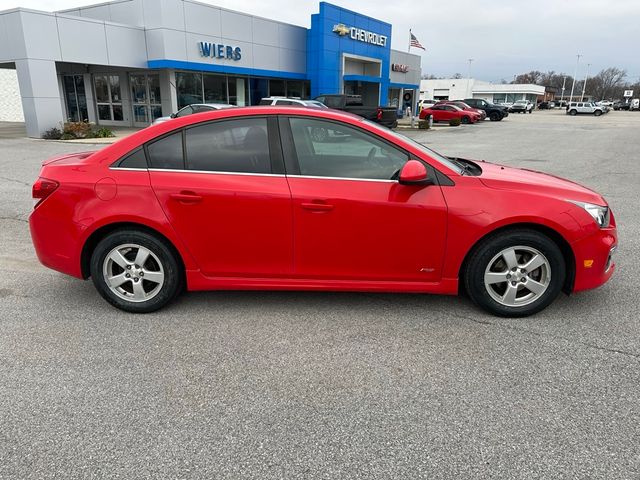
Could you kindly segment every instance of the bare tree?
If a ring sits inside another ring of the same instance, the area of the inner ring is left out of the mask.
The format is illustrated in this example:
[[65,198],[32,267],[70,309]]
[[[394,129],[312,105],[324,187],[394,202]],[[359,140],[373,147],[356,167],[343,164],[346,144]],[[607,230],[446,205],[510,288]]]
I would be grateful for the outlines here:
[[619,91],[624,87],[624,79],[626,76],[627,71],[614,67],[610,67],[600,71],[597,75],[587,80],[587,91],[597,99],[608,99],[619,95]]
[[457,79],[463,79],[462,74],[458,73],[455,73],[452,78]]

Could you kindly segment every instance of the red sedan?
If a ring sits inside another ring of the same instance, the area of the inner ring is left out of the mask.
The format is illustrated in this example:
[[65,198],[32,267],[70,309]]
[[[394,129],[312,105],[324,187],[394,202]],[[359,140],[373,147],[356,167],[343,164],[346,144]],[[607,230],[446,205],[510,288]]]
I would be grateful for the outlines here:
[[[29,220],[33,242],[40,261],[46,266],[81,279],[91,278],[100,294],[114,306],[132,312],[151,312],[167,304],[183,290],[256,289],[383,291],[455,294],[463,290],[480,306],[497,315],[520,316],[536,313],[551,303],[561,291],[572,292],[598,287],[609,279],[615,268],[612,258],[617,242],[615,220],[603,196],[569,181],[531,171],[443,156],[399,134],[350,114],[328,110],[257,106],[196,114],[147,128],[97,152],[65,155],[45,161],[32,193],[37,202]],[[319,139],[313,131],[324,128],[330,134]]]
[[466,111],[474,112],[480,115],[480,120],[484,120],[486,117],[486,111],[472,107],[464,102],[459,100],[457,101],[446,100],[444,101],[439,101],[436,105],[442,104],[453,105],[458,107]]
[[464,110],[457,106],[448,104],[442,104],[440,103],[424,109],[420,113],[419,119],[425,119],[431,116],[434,122],[438,122],[443,121],[448,122],[453,119],[459,119],[463,124],[475,123],[481,119],[481,115],[478,113]]

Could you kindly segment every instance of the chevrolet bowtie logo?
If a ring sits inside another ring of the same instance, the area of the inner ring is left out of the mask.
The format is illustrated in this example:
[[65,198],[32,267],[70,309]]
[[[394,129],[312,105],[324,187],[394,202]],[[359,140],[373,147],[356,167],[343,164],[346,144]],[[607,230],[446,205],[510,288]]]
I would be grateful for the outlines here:
[[341,23],[333,26],[333,32],[337,33],[341,36],[344,36],[349,34],[350,33],[350,29],[345,25]]

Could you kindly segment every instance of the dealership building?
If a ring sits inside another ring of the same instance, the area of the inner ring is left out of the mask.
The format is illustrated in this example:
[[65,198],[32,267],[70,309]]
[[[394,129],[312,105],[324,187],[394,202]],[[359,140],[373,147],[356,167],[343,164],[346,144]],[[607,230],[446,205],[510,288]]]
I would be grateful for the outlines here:
[[284,23],[189,0],[119,0],[58,12],[45,12],[19,8],[0,12],[0,68],[15,69],[28,136],[36,137],[65,121],[85,120],[108,126],[148,126],[155,118],[168,115],[191,103],[228,103],[240,106],[255,105],[266,96],[285,96],[307,98],[329,93],[360,94],[367,104],[403,107],[414,106],[418,96],[421,68],[419,56],[391,49],[392,27],[389,23],[321,1],[319,11],[311,16],[310,28]]
[[554,98],[547,98],[545,86],[531,84],[496,84],[471,78],[436,79],[420,80],[420,99],[435,100],[458,100],[468,98],[476,98],[483,99],[491,103],[512,103],[518,100],[528,100],[535,104],[539,100],[549,100]]

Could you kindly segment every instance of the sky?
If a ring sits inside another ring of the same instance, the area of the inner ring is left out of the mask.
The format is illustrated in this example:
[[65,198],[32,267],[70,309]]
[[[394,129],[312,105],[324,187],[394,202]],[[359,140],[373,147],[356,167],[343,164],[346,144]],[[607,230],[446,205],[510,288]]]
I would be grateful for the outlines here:
[[[511,81],[515,75],[533,70],[562,72],[573,75],[576,68],[576,54],[581,54],[578,78],[584,77],[588,63],[590,75],[610,66],[615,66],[627,70],[627,80],[634,82],[640,80],[640,0],[359,0],[330,0],[335,4],[391,23],[393,27],[391,47],[395,49],[407,51],[410,27],[425,48],[425,52],[412,47],[411,52],[422,55],[422,73],[445,77],[458,73],[466,77],[469,70],[468,59],[472,59],[470,70],[471,77],[494,82]],[[318,2],[309,0],[199,0],[202,2],[302,26],[309,27],[311,14],[318,12]],[[97,3],[91,0],[0,0],[0,10],[19,6],[50,11]]]

